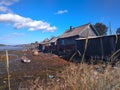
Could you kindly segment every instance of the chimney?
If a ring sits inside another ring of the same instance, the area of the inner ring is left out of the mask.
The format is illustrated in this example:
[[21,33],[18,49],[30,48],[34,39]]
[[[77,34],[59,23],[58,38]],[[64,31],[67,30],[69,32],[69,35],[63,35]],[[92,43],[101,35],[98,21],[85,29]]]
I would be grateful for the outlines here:
[[72,31],[72,26],[70,26],[70,31]]

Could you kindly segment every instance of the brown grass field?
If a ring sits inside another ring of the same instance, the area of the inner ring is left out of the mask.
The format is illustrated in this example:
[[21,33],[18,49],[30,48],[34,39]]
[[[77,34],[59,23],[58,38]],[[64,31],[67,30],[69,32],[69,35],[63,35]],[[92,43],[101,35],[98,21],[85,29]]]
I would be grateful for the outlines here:
[[[112,66],[108,64],[108,65],[99,64],[95,65],[88,65],[84,63],[83,64],[79,63],[77,64],[68,62],[62,59],[55,55],[49,53],[47,54],[41,53],[40,52],[38,56],[34,56],[32,53],[28,52],[26,53],[28,58],[32,60],[31,61],[30,63],[21,63],[20,59],[24,53],[22,52],[24,51],[11,51],[7,52],[12,55],[9,56],[9,60],[10,68],[9,66],[10,76],[10,86],[11,90],[120,90],[120,66],[114,67],[110,67]],[[6,67],[6,63],[5,52],[0,52],[0,90],[9,90],[8,88]]]

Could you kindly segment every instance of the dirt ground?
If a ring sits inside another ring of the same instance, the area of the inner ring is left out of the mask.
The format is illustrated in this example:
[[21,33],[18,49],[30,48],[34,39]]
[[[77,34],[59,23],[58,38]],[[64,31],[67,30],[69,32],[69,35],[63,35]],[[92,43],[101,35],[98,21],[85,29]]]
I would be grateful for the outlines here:
[[[45,80],[47,79],[49,75],[55,75],[57,73],[62,71],[63,67],[67,65],[68,63],[68,62],[60,58],[56,55],[50,54],[51,53],[46,54],[44,53],[40,53],[36,56],[32,54],[34,53],[19,51],[10,51],[8,52],[9,54],[9,61],[10,69],[9,67],[10,73],[10,78],[11,86],[12,90],[14,90],[18,87],[20,83],[26,81],[30,80],[34,80],[36,77],[40,77],[41,80]],[[7,90],[8,87],[7,83],[7,79],[6,64],[5,52],[0,52],[0,90]],[[31,61],[30,63],[23,63],[21,62],[21,58],[25,53],[26,55]]]

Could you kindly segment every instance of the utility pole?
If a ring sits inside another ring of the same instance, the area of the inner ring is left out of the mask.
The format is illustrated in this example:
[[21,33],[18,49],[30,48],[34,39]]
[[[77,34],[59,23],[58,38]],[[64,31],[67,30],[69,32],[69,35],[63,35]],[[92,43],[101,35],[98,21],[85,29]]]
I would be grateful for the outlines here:
[[109,23],[110,29],[110,35],[112,35],[112,29],[111,22]]

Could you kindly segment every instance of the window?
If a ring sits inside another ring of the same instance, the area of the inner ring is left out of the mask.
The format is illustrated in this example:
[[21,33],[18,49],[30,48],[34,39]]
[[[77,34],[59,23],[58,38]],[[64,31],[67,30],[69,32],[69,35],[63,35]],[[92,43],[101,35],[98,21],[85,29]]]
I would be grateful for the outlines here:
[[65,44],[64,40],[62,40],[61,43],[63,46]]

